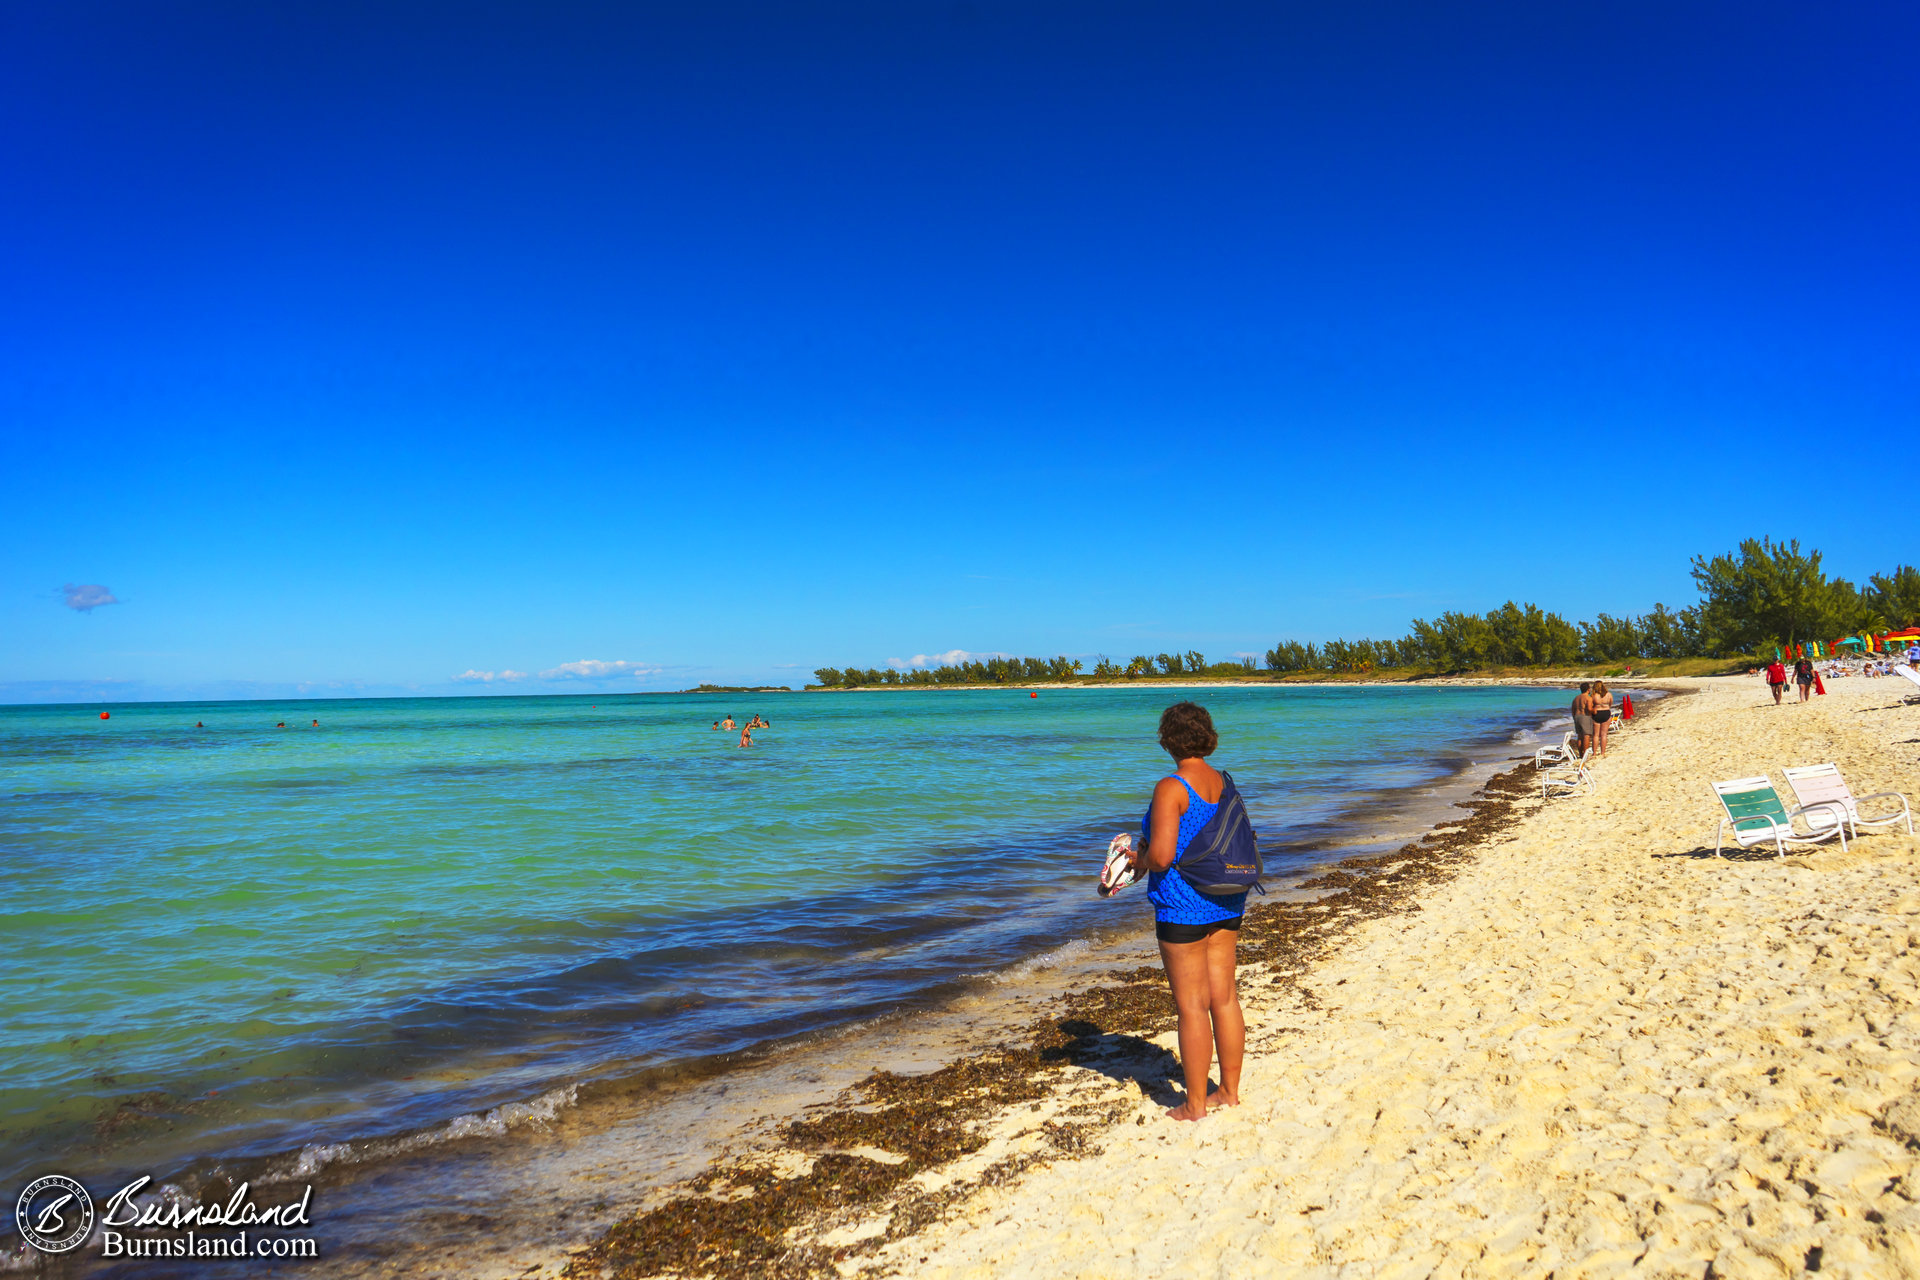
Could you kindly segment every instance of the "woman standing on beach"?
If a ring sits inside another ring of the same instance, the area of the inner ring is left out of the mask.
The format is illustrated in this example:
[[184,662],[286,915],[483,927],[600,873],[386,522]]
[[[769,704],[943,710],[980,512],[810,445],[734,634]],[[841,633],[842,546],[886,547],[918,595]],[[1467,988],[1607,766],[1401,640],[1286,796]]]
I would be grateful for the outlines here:
[[1793,670],[1794,679],[1798,687],[1801,702],[1811,701],[1811,690],[1815,682],[1814,663],[1803,656],[1795,662]]
[[1610,721],[1613,715],[1613,699],[1605,681],[1596,681],[1588,695],[1591,718],[1593,723],[1594,749],[1596,756],[1605,756],[1607,749]]
[[[1143,844],[1133,852],[1134,867],[1148,869],[1148,896],[1155,906],[1156,935],[1178,1012],[1178,1045],[1186,1086],[1186,1101],[1166,1112],[1171,1119],[1187,1121],[1203,1119],[1210,1105],[1237,1105],[1244,1050],[1244,1020],[1237,993],[1236,952],[1246,893],[1214,897],[1198,893],[1174,867],[1177,859],[1218,810],[1225,779],[1205,761],[1219,741],[1208,711],[1189,701],[1169,706],[1160,719],[1158,741],[1175,761],[1176,773],[1159,781],[1143,823]],[[1209,1094],[1209,1070],[1216,1045],[1221,1067],[1221,1088]]]

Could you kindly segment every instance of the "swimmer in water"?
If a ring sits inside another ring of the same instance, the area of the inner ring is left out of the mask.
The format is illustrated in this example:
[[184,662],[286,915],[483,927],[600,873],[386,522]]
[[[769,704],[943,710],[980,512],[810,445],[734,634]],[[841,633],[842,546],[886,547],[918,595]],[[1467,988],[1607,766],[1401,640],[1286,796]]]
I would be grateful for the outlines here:
[[204,728],[203,722],[196,722],[195,728]]
[[720,724],[717,720],[711,724],[711,730],[717,730],[720,728]]
[[742,728],[740,740],[738,745],[743,748],[752,746],[751,734],[751,730],[747,728]]
[[721,722],[721,727],[725,729],[731,730],[738,727],[730,712]]
[[312,722],[312,727],[318,727],[318,722],[315,718]]
[[276,726],[283,729],[287,726],[285,722],[278,722]]

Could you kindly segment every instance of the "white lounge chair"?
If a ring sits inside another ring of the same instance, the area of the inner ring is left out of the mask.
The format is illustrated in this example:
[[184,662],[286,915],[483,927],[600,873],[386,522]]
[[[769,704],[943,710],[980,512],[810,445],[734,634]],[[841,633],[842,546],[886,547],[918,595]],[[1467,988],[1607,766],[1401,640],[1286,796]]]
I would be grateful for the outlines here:
[[1590,795],[1596,793],[1597,785],[1589,767],[1593,758],[1590,750],[1561,764],[1549,764],[1542,767],[1540,773],[1543,800],[1557,795],[1576,795],[1583,789]]
[[1893,667],[1894,674],[1902,677],[1916,685],[1920,685],[1920,672],[1916,672],[1914,667],[1903,663]]
[[1534,763],[1537,769],[1552,765],[1571,765],[1576,758],[1574,734],[1570,731],[1564,734],[1560,744],[1541,747],[1534,754]]
[[[1812,766],[1784,768],[1783,772],[1800,805],[1807,810],[1811,825],[1816,827],[1834,820],[1830,806],[1839,806],[1851,833],[1857,839],[1860,827],[1883,827],[1904,826],[1907,834],[1914,835],[1914,829],[1908,802],[1902,794],[1893,792],[1877,793],[1862,797],[1854,797],[1835,763],[1831,762]],[[1862,815],[1857,807],[1860,801],[1889,800],[1898,801],[1898,807],[1873,816]]]
[[[1715,852],[1719,856],[1729,830],[1740,849],[1773,843],[1779,856],[1784,856],[1787,843],[1815,844],[1838,836],[1843,852],[1846,848],[1845,810],[1832,802],[1786,810],[1768,777],[1760,776],[1712,783],[1712,787],[1726,815],[1717,825]],[[1809,807],[1822,808],[1824,820],[1818,824],[1806,816]],[[1798,817],[1806,828],[1805,834],[1795,830],[1792,822]]]

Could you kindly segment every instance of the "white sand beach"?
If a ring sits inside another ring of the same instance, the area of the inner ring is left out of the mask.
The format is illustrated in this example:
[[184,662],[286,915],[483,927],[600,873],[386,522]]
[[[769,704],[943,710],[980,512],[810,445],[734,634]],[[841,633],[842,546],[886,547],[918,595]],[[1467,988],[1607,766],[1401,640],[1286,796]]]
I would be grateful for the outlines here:
[[1097,1137],[1098,1155],[1038,1163],[1014,1181],[974,1191],[946,1218],[846,1265],[923,1277],[1190,1276],[1780,1276],[1920,1276],[1920,1091],[1920,841],[1888,833],[1785,858],[1711,856],[1717,808],[1708,782],[1834,760],[1858,793],[1920,789],[1920,705],[1904,705],[1904,681],[1845,679],[1810,704],[1775,707],[1757,679],[1671,681],[1690,691],[1616,736],[1595,795],[1541,804],[1408,910],[1361,923],[1335,954],[1273,1000],[1257,968],[1242,979],[1251,1032],[1243,1106],[1195,1124],[1172,1124],[1138,1086],[1075,1067],[1051,1103],[1004,1113],[974,1168],[1036,1144],[1043,1116],[1103,1098],[1131,1101],[1130,1111]]

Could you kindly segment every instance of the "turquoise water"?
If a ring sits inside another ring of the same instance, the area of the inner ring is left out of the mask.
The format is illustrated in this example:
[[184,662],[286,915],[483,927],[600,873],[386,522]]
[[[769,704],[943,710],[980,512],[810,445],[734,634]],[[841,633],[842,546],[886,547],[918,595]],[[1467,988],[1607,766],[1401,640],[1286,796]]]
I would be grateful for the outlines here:
[[[1528,689],[1210,689],[1190,694],[1120,688],[1072,691],[510,698],[127,705],[0,708],[0,923],[10,962],[0,969],[0,1187],[50,1160],[65,1172],[163,1169],[199,1153],[257,1154],[430,1124],[563,1082],[685,1060],[900,1007],[1100,925],[1149,918],[1141,895],[1100,903],[1090,892],[1108,834],[1131,827],[1166,759],[1152,743],[1158,710],[1178,696],[1201,698],[1223,734],[1216,762],[1235,771],[1272,859],[1302,861],[1341,831],[1349,809],[1436,780],[1556,710],[1561,694]],[[711,721],[758,711],[773,721],[748,751]]]

